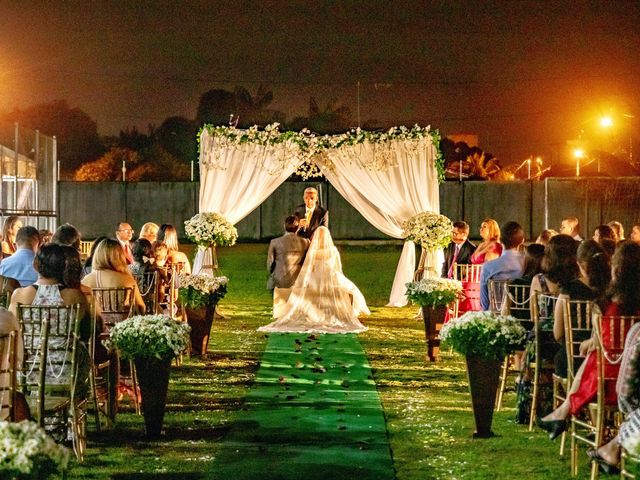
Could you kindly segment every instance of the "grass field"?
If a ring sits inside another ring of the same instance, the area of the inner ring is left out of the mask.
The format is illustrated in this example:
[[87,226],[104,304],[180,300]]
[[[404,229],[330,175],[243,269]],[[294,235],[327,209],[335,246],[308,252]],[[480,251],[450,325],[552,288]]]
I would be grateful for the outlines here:
[[[385,304],[400,253],[396,246],[361,247],[345,246],[341,248],[345,274],[361,288],[371,307],[372,315],[364,322],[370,329],[359,336],[370,363],[383,405],[396,476],[399,480],[455,479],[569,479],[569,460],[558,456],[559,444],[550,442],[542,431],[528,432],[526,428],[513,422],[514,394],[506,395],[506,408],[495,414],[493,428],[497,438],[472,440],[473,423],[463,358],[444,351],[440,362],[433,364],[424,363],[424,333],[421,322],[414,319],[416,307],[386,308]],[[166,437],[157,443],[144,441],[142,418],[129,411],[119,415],[116,428],[98,435],[90,431],[88,455],[84,464],[74,466],[68,477],[96,479],[204,478],[220,448],[220,441],[239,410],[255,375],[267,337],[255,330],[270,320],[270,296],[265,287],[266,244],[250,244],[220,250],[219,257],[223,272],[230,278],[229,293],[220,306],[225,318],[214,323],[209,360],[185,359],[183,366],[173,368],[165,421]],[[589,477],[586,456],[582,453],[580,479]]]

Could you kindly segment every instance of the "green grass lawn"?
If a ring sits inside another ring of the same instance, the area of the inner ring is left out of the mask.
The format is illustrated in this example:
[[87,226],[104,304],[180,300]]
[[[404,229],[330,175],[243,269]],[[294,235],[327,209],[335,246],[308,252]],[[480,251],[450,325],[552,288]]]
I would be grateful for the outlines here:
[[[569,479],[569,460],[558,456],[559,444],[550,442],[542,431],[528,432],[525,427],[514,423],[514,394],[507,394],[504,409],[494,415],[493,431],[499,436],[491,439],[473,440],[473,423],[463,358],[444,351],[440,363],[426,364],[424,360],[424,332],[421,321],[413,319],[417,308],[385,308],[400,251],[397,247],[342,247],[341,249],[344,273],[359,286],[371,307],[372,315],[363,321],[370,329],[359,336],[370,362],[383,406],[396,474],[399,480],[452,479]],[[206,361],[186,359],[181,367],[173,367],[165,422],[166,436],[162,441],[148,442],[143,439],[143,419],[131,413],[131,409],[119,415],[116,428],[98,435],[89,424],[89,448],[85,462],[72,468],[69,478],[107,479],[204,478],[220,449],[220,443],[233,419],[243,407],[243,400],[251,386],[268,337],[256,331],[257,327],[269,322],[271,297],[265,288],[266,278],[265,263],[267,245],[248,243],[219,251],[220,268],[230,278],[229,295],[220,303],[224,319],[215,319],[209,357]],[[581,454],[581,478],[588,478],[586,455]]]

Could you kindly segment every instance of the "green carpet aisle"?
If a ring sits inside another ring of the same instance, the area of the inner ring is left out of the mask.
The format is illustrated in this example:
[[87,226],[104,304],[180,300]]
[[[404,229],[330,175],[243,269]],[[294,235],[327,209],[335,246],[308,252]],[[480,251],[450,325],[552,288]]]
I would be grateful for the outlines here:
[[382,408],[365,354],[356,335],[271,334],[266,347],[254,385],[246,399],[245,411],[240,413],[223,441],[222,450],[212,464],[211,478],[218,479],[354,479],[393,479],[394,475]]

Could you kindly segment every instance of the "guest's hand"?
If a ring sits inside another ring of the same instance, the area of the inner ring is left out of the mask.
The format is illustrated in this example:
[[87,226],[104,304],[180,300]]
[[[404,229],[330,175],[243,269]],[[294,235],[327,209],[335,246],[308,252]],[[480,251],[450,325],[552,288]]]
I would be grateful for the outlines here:
[[594,344],[593,339],[589,339],[582,342],[581,342],[579,350],[581,356],[586,356],[588,353],[594,349]]

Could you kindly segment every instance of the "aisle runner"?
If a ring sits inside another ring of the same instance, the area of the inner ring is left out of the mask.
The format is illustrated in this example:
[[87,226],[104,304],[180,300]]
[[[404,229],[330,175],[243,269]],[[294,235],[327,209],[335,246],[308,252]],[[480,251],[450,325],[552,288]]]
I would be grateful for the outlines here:
[[393,479],[394,473],[381,405],[366,357],[356,335],[271,334],[253,387],[246,399],[246,412],[240,412],[230,431],[223,441],[222,450],[213,463],[211,474],[214,479],[346,479]]

